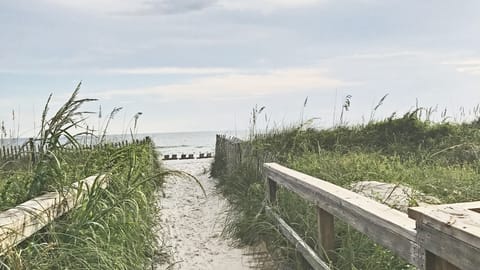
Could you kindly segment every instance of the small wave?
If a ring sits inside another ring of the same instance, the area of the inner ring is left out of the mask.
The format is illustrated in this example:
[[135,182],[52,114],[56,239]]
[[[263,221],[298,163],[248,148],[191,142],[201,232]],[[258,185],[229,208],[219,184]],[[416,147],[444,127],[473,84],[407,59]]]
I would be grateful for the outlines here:
[[190,145],[174,145],[170,146],[157,146],[154,148],[159,149],[174,148],[190,147],[193,147]]

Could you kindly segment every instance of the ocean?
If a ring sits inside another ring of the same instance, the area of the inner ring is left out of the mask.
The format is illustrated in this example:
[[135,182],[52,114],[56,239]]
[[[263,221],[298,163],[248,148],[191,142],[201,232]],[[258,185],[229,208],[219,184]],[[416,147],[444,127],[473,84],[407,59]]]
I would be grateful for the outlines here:
[[[214,131],[203,131],[201,132],[185,132],[163,133],[144,133],[135,135],[135,138],[142,139],[149,136],[155,144],[157,150],[160,154],[165,155],[177,154],[180,158],[180,154],[193,154],[197,157],[201,153],[214,153],[215,147],[216,134],[228,135],[232,136],[236,134],[242,134],[247,132]],[[3,138],[0,143],[2,145],[8,146],[11,145],[21,145],[29,139],[25,138],[7,139]],[[131,135],[106,135],[106,141],[115,142],[127,140],[131,140]],[[97,139],[95,137],[85,136],[78,139],[81,144],[95,144]]]
[[167,155],[176,154],[179,156],[182,154],[193,154],[197,157],[199,153],[213,153],[215,150],[215,146],[216,134],[219,132],[180,132],[176,133],[163,133],[143,134],[140,136],[149,136],[155,144],[158,151],[163,155]]
[[182,154],[193,154],[196,156],[201,153],[214,153],[215,147],[216,134],[230,135],[234,135],[234,132],[225,132],[206,131],[202,132],[188,132],[166,133],[138,134],[138,138],[149,136],[155,144],[158,151],[163,155],[177,154],[179,156]]

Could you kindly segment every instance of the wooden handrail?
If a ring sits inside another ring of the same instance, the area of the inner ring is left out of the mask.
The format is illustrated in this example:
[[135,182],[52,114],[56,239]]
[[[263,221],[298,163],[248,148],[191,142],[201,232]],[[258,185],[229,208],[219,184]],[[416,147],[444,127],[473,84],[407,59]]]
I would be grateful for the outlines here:
[[[376,242],[391,250],[396,254],[417,267],[423,268],[422,251],[416,242],[415,220],[409,218],[407,214],[394,209],[351,191],[338,186],[326,181],[298,172],[275,163],[264,163],[264,169],[271,189],[272,182],[283,186],[299,195],[306,200],[315,204],[321,209],[343,220],[359,231],[367,235]],[[321,230],[320,239],[330,238],[334,235],[333,226],[329,226],[332,231]],[[327,252],[331,252],[331,247],[323,247]]]
[[76,207],[94,187],[105,188],[108,184],[104,175],[92,176],[75,183],[68,189],[63,192],[52,192],[45,194],[23,203],[15,207],[0,213],[0,255],[4,255],[7,250],[15,246],[38,231],[51,222]]
[[[421,251],[416,242],[415,220],[409,218],[407,214],[394,209],[351,191],[338,186],[326,181],[310,176],[274,163],[264,163],[265,173],[269,182],[268,186],[272,187],[272,182],[279,184],[299,195],[306,200],[315,204],[321,209],[341,219],[349,224],[357,230],[367,235],[376,242],[391,250],[399,256],[403,258],[408,262],[418,267],[423,265],[419,259]],[[324,231],[320,237],[324,239],[333,236],[334,232]],[[325,247],[328,249],[332,247]]]

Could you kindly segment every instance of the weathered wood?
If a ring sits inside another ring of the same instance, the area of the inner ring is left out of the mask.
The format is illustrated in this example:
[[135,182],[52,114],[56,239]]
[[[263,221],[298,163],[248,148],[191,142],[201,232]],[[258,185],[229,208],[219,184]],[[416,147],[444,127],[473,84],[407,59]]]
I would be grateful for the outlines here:
[[267,177],[266,180],[266,190],[267,200],[272,204],[276,202],[277,198],[277,186],[276,182],[271,179]]
[[352,227],[368,236],[377,243],[393,251],[394,253],[403,258],[408,262],[420,268],[424,268],[424,262],[423,249],[420,249],[416,241],[415,221],[409,218],[406,214],[353,192],[317,178],[298,172],[274,163],[267,163],[265,165],[266,176],[309,201],[314,203],[319,207],[350,224]]
[[439,257],[432,253],[427,251],[426,254],[426,258],[425,269],[428,270],[461,270],[455,266],[451,264],[447,261]]
[[425,207],[413,207],[409,209],[409,215],[417,220],[417,225],[427,224],[434,229],[449,235],[456,239],[460,240],[472,246],[480,249],[480,214],[464,207],[475,203],[470,203],[468,204],[459,204],[441,205]]
[[427,251],[427,269],[457,269],[472,270],[477,269],[480,264],[480,214],[469,209],[471,207],[477,210],[478,202],[422,207],[414,207],[409,209],[409,214],[417,220],[418,243]]
[[16,207],[0,213],[0,255],[2,255],[8,250],[21,242],[39,230],[58,217],[72,209],[75,208],[93,186],[104,188],[108,185],[103,175],[101,176],[92,176],[73,184],[71,188],[62,192],[52,192],[45,194],[21,204]]
[[335,241],[334,218],[331,214],[320,208],[317,208],[317,217],[318,235],[319,251],[318,249],[319,254],[323,259],[332,261],[334,259]]
[[330,267],[323,261],[320,258],[310,246],[302,240],[300,236],[281,218],[268,206],[265,206],[266,213],[274,219],[279,229],[282,234],[290,243],[294,245],[296,250],[301,253],[307,262],[316,270],[330,270]]

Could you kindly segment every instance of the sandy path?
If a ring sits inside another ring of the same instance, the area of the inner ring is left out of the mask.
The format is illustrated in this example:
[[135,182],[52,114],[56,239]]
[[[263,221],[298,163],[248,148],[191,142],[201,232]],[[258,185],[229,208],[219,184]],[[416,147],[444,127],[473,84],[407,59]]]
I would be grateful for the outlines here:
[[203,194],[200,187],[192,180],[183,179],[178,177],[169,177],[164,185],[165,197],[160,199],[161,211],[161,221],[162,227],[160,234],[171,250],[172,256],[171,261],[172,265],[161,265],[156,269],[193,269],[197,270],[208,269],[221,269],[236,270],[251,269],[254,264],[251,258],[244,254],[249,252],[231,247],[226,239],[221,236],[227,203],[223,197],[216,193],[214,179],[209,179],[209,171],[211,159],[200,160],[168,161],[164,163],[169,169],[180,170],[195,175],[201,182],[207,194],[207,198]]

